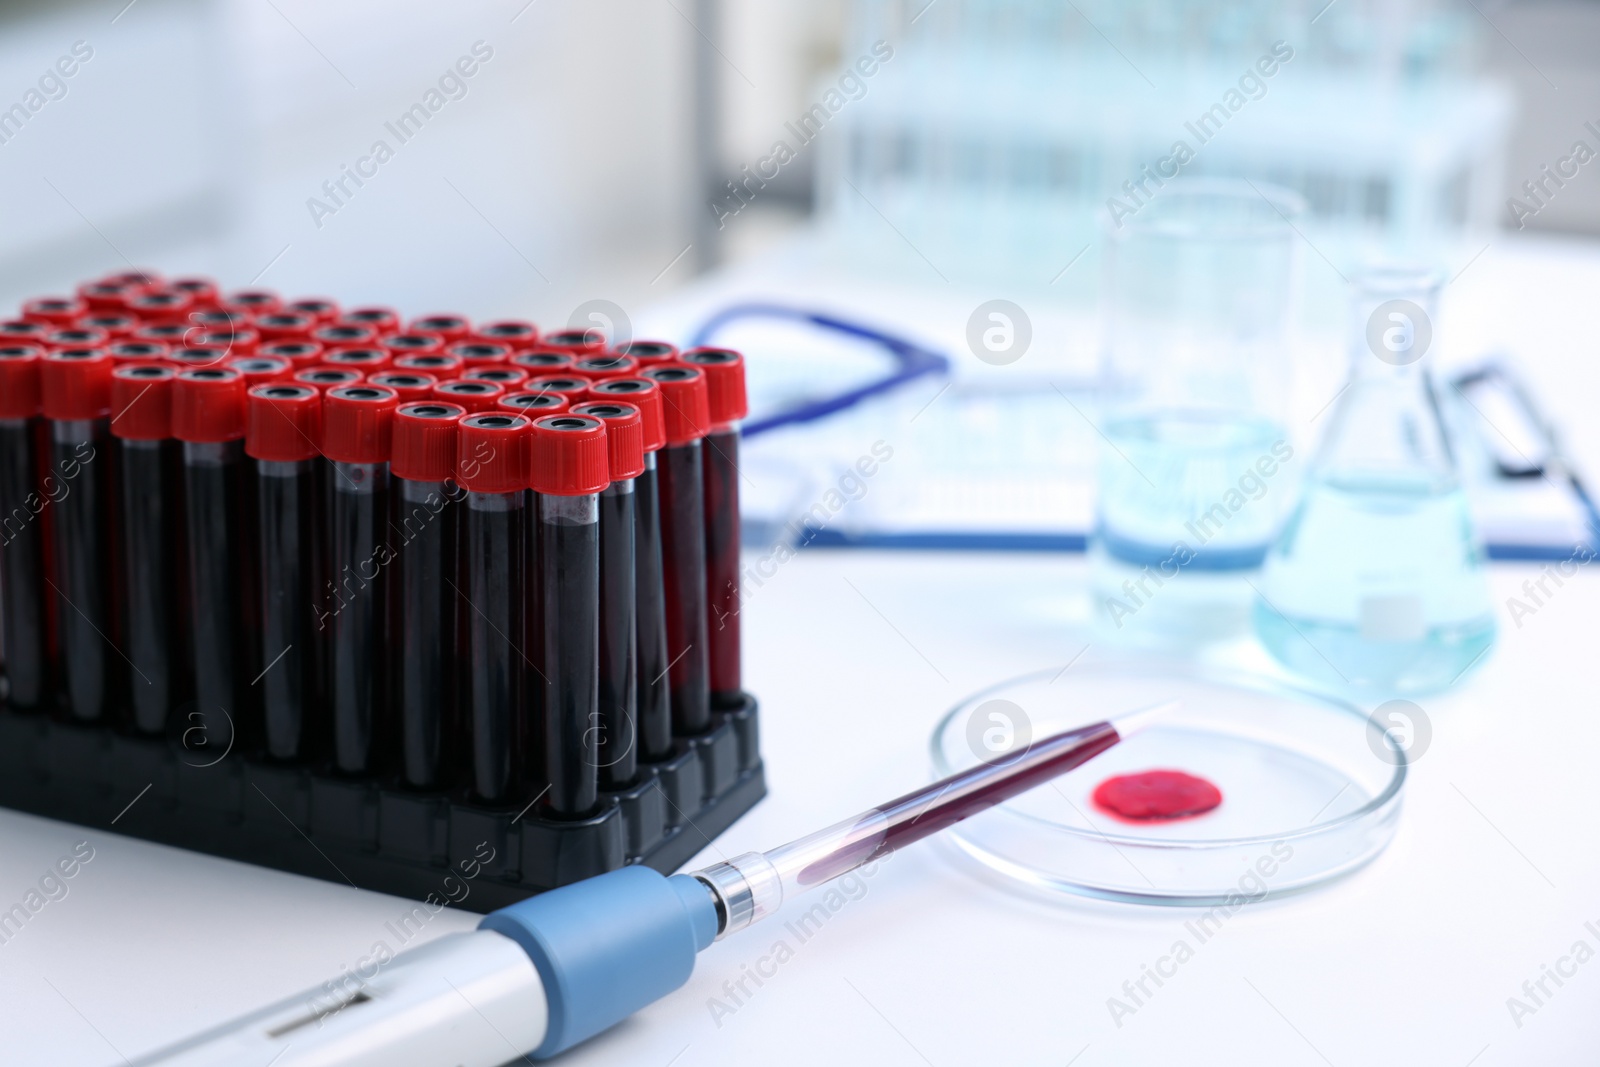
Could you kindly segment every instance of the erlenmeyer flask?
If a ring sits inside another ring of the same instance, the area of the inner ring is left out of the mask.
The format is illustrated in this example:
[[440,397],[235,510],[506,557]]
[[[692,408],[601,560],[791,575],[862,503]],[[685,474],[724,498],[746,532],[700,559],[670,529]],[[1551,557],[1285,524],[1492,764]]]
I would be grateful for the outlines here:
[[1414,693],[1448,687],[1473,665],[1493,642],[1495,630],[1482,546],[1476,536],[1442,424],[1426,356],[1432,345],[1440,275],[1423,269],[1385,268],[1364,272],[1352,284],[1350,377],[1329,413],[1325,437],[1309,468],[1299,502],[1268,553],[1254,612],[1258,637],[1279,660],[1299,673],[1365,692]]

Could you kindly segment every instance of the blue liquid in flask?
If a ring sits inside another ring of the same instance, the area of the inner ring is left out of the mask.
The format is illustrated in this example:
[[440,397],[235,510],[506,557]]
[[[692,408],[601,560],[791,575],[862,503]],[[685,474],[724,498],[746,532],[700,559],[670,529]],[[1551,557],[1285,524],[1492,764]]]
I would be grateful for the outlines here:
[[1351,378],[1332,410],[1327,434],[1313,462],[1300,499],[1267,555],[1253,615],[1257,634],[1268,650],[1291,670],[1336,686],[1369,694],[1421,693],[1449,687],[1484,657],[1496,634],[1483,548],[1477,536],[1444,433],[1423,357],[1431,341],[1436,277],[1379,270],[1357,279]]

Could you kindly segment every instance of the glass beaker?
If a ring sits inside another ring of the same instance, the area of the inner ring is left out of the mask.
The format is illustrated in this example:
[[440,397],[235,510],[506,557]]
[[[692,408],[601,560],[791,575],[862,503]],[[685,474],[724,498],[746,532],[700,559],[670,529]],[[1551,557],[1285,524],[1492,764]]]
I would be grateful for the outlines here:
[[1368,270],[1352,281],[1350,377],[1329,413],[1325,436],[1309,466],[1301,497],[1268,555],[1255,610],[1256,633],[1276,658],[1297,672],[1355,690],[1390,694],[1423,692],[1447,687],[1483,656],[1496,635],[1482,546],[1475,533],[1441,418],[1427,359],[1433,344],[1440,273],[1402,266]]
[[1253,594],[1250,585],[1292,495],[1293,451],[1284,428],[1291,373],[1291,326],[1298,291],[1299,241],[1294,222],[1304,211],[1304,201],[1287,189],[1239,180],[1186,178],[1145,201],[1130,199],[1134,210],[1113,212],[1107,246],[1105,325],[1096,528],[1089,548],[1100,620],[1114,630],[1179,643],[1230,637],[1247,631]]

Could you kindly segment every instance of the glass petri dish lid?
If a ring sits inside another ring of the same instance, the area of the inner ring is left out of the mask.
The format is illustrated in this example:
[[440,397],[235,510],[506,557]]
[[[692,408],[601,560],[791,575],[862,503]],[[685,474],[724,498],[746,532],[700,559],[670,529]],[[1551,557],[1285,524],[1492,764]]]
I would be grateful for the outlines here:
[[[1178,703],[1140,732],[1067,774],[954,826],[947,835],[958,848],[1001,875],[1040,890],[1135,903],[1204,907],[1251,902],[1303,891],[1357,870],[1381,853],[1397,829],[1407,765],[1404,750],[1354,703],[1264,677],[1197,666],[1115,662],[1044,671],[999,684],[965,699],[941,719],[932,738],[933,773],[940,778],[1060,731],[1174,700]],[[1185,771],[1217,785],[1223,801],[1209,812],[1175,820],[1128,820],[1097,806],[1091,794],[1108,777],[1157,769]]]

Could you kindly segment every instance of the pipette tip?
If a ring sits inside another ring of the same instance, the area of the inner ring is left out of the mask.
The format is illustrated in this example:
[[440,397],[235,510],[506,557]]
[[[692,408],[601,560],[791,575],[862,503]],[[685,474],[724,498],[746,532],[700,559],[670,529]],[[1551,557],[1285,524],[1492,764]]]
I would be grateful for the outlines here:
[[1120,738],[1125,739],[1146,728],[1154,721],[1169,714],[1181,706],[1181,700],[1170,700],[1154,705],[1129,711],[1110,717],[1108,721],[1114,726]]

